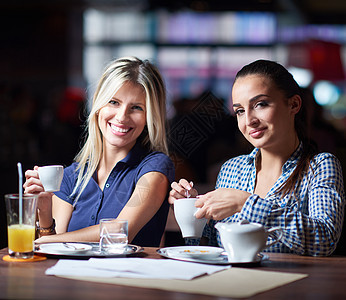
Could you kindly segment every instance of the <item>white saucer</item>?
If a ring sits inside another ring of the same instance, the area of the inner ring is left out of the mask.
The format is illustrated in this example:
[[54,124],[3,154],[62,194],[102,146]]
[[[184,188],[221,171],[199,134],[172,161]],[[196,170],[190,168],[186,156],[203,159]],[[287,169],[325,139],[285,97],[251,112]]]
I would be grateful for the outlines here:
[[92,245],[85,244],[81,243],[49,243],[45,244],[40,244],[39,249],[43,252],[51,254],[70,254],[83,253],[88,251],[92,249]]
[[183,246],[179,247],[175,247],[169,248],[166,250],[168,255],[172,257],[183,257],[195,259],[210,260],[218,259],[222,259],[221,255],[224,251],[224,249],[222,248],[206,246]]
[[[214,247],[208,246],[177,246],[175,247],[169,247],[158,249],[157,253],[164,257],[178,260],[192,262],[209,264],[226,265],[246,265],[257,264],[263,260],[267,260],[269,257],[260,253],[256,257],[254,261],[243,262],[229,261],[226,253],[223,248]],[[208,250],[210,252],[203,252]],[[188,249],[190,251],[184,251]]]
[[57,256],[62,257],[62,256],[71,257],[76,257],[86,259],[92,257],[123,257],[135,255],[143,251],[142,247],[136,245],[128,244],[124,253],[120,254],[106,253],[99,251],[99,242],[87,242],[83,243],[55,243],[35,244],[35,253],[40,254]]

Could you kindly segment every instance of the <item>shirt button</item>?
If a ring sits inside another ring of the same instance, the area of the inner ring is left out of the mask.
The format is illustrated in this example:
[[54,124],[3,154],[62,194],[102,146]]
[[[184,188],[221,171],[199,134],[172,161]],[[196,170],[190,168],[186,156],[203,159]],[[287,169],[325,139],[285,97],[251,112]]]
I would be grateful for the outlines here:
[[92,214],[91,219],[94,220],[95,218],[94,214],[93,216]]
[[106,188],[110,187],[109,186],[108,182],[106,185]]

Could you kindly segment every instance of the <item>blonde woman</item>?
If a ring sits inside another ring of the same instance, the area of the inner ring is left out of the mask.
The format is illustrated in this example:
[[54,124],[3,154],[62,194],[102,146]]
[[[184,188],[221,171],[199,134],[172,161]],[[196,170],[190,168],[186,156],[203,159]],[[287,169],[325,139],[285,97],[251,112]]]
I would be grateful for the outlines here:
[[88,135],[83,148],[76,157],[75,162],[64,170],[64,176],[60,191],[53,194],[45,192],[37,172],[37,166],[32,170],[26,171],[25,193],[39,193],[38,209],[40,238],[36,242],[64,242],[69,241],[94,242],[99,240],[99,219],[110,217],[129,220],[129,242],[143,246],[158,246],[164,230],[169,206],[167,200],[168,189],[174,178],[174,165],[167,155],[167,149],[165,129],[165,100],[166,96],[163,80],[157,68],[148,61],[143,61],[133,57],[124,57],[111,62],[105,70],[98,84],[93,100],[92,107],[87,122]]

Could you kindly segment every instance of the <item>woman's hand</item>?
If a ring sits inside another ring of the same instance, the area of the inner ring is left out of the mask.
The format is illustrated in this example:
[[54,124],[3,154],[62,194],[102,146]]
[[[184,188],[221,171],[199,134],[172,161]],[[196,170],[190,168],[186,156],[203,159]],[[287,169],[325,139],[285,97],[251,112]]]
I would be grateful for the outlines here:
[[49,227],[52,222],[52,197],[53,193],[49,192],[45,192],[42,184],[38,174],[38,166],[35,166],[33,170],[26,170],[25,175],[26,180],[23,186],[24,188],[24,193],[34,194],[38,195],[37,208],[39,213],[40,227]]
[[239,190],[231,188],[220,188],[213,191],[207,193],[203,195],[199,195],[195,205],[200,208],[195,215],[197,219],[198,218],[204,218],[217,220],[221,220],[227,217],[229,217],[238,212],[240,212],[244,204],[247,199],[251,194],[244,191]]
[[196,197],[198,194],[197,190],[193,188],[193,183],[189,182],[185,179],[180,179],[178,184],[176,181],[171,184],[171,191],[170,191],[168,200],[170,204],[173,204],[175,200],[182,198],[185,198],[189,196],[192,197]]
[[25,176],[26,180],[23,186],[25,190],[24,193],[38,194],[42,192],[44,192],[44,188],[40,179],[39,180],[38,167],[39,166],[35,166],[33,170],[28,170],[25,172]]
[[[46,235],[48,236],[43,236],[38,238],[38,239],[35,240],[35,244],[47,243],[52,242],[56,242],[56,235]],[[53,239],[50,238],[53,237]]]

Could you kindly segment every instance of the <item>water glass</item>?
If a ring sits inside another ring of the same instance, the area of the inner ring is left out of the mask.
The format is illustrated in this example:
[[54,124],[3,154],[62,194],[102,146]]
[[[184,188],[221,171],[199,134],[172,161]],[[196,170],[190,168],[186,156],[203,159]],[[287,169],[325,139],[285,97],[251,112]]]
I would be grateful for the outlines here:
[[100,251],[109,254],[123,254],[126,250],[128,242],[128,220],[120,220],[112,218],[100,219],[100,241],[99,243]]

